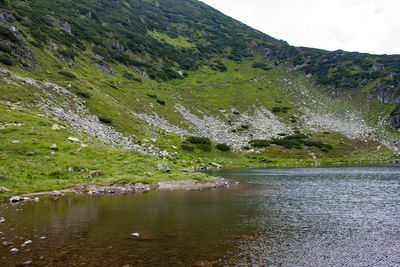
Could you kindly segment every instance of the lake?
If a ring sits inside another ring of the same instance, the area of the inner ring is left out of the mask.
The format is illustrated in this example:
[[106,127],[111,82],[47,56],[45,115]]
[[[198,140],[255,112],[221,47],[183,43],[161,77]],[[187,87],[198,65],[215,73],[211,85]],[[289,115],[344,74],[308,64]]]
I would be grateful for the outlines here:
[[[12,247],[0,247],[0,266],[13,266],[29,261],[38,266],[98,266],[211,265],[236,265],[333,266],[400,266],[400,166],[394,165],[373,167],[308,168],[294,169],[241,169],[214,171],[209,173],[240,181],[240,183],[229,188],[195,191],[151,192],[140,194],[83,196],[79,195],[66,195],[56,200],[49,197],[41,197],[39,202],[26,202],[15,205],[3,204],[0,208],[0,215],[6,219],[5,225],[0,225],[1,241],[14,242]],[[19,248],[19,253],[10,254],[10,248]],[[130,238],[133,232],[139,232],[140,238]],[[20,247],[27,240],[33,240],[30,244]]]

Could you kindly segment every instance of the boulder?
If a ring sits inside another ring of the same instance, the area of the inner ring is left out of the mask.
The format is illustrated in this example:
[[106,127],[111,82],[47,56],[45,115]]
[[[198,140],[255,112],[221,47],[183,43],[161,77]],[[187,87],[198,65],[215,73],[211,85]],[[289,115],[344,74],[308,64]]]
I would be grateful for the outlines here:
[[167,165],[163,164],[158,164],[157,167],[158,170],[164,172],[170,172],[170,169]]
[[21,201],[25,200],[24,199],[23,197],[18,196],[14,196],[12,197],[8,200],[12,203],[15,203]]
[[79,143],[80,143],[80,140],[78,138],[72,137],[68,137],[68,140],[72,142]]
[[216,168],[218,169],[222,168],[222,166],[216,163],[212,162],[210,164]]
[[0,193],[10,193],[11,191],[7,188],[3,186],[1,187],[0,188]]
[[102,173],[97,170],[93,170],[95,171],[91,171],[88,176],[90,178],[97,177],[102,175]]
[[52,126],[52,130],[60,130],[60,126],[57,124],[53,124]]
[[52,196],[55,197],[59,197],[63,195],[59,192],[60,191],[55,190],[52,192]]

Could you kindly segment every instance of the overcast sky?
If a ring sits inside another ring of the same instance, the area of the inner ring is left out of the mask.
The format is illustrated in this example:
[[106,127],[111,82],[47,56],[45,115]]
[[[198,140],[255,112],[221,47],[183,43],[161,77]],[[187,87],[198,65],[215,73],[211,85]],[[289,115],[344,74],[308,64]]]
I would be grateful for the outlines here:
[[400,0],[200,0],[205,3],[238,20],[275,38],[284,40],[295,46],[302,46],[334,50],[340,49],[350,51],[366,52],[377,54],[400,54]]

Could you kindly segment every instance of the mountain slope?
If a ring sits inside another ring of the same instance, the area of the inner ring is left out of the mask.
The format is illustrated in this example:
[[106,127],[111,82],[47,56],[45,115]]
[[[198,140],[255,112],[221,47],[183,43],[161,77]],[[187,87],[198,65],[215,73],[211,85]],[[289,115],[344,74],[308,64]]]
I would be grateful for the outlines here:
[[[12,1],[2,0],[0,12],[0,104],[2,109],[0,133],[6,145],[2,152],[7,164],[1,168],[0,178],[12,185],[17,172],[10,160],[14,158],[22,165],[25,160],[52,162],[50,169],[58,170],[63,178],[77,181],[83,177],[76,173],[68,173],[68,166],[57,167],[59,158],[53,157],[46,141],[54,132],[65,145],[65,135],[73,135],[85,141],[99,160],[110,161],[108,156],[94,153],[105,145],[118,148],[127,155],[133,150],[137,161],[149,162],[147,169],[135,172],[134,177],[143,176],[146,182],[157,161],[168,163],[179,177],[183,168],[216,162],[225,166],[239,165],[316,164],[331,162],[366,162],[385,161],[396,158],[399,121],[399,56],[380,56],[339,51],[331,52],[320,50],[294,47],[252,29],[195,0],[123,1],[104,0],[62,1],[41,0],[27,1]],[[116,181],[130,177],[131,167],[123,173],[104,172]],[[11,144],[16,132],[24,148],[18,148],[18,144]],[[33,184],[48,176],[46,172],[38,173]],[[37,127],[42,128],[40,138],[31,138]],[[58,131],[49,130],[53,124],[63,125]],[[44,142],[46,146],[35,151],[35,146]],[[61,149],[58,154],[77,152]],[[149,160],[141,152],[153,155]],[[26,172],[23,179],[31,179]]]

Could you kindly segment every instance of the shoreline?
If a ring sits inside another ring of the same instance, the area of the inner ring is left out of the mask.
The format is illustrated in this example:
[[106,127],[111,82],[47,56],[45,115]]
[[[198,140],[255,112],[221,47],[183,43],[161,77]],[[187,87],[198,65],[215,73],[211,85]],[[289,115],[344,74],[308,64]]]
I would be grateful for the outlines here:
[[50,195],[55,198],[60,197],[66,193],[69,193],[85,195],[93,195],[138,193],[153,191],[171,191],[180,190],[195,191],[205,189],[224,187],[228,188],[233,184],[239,183],[219,176],[206,179],[201,182],[195,179],[162,181],[151,184],[153,185],[140,183],[130,184],[99,185],[91,183],[83,184],[78,184],[71,188],[49,191],[38,192],[16,195],[9,198],[9,202],[14,203],[33,200],[28,197],[34,197]]

